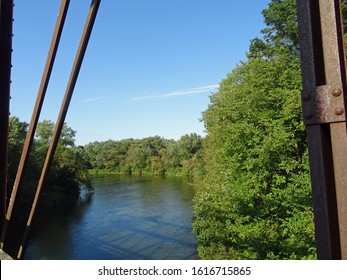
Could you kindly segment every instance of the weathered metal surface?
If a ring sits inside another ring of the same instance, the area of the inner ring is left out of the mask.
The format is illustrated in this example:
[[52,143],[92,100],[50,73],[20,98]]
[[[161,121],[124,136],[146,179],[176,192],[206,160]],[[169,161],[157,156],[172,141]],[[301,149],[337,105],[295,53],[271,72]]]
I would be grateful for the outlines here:
[[9,111],[11,68],[12,38],[13,14],[13,0],[0,0],[0,233],[3,228],[6,209],[7,168],[7,155],[9,120]]
[[325,148],[329,146],[330,138],[329,127],[320,125],[311,125],[306,127],[307,139],[309,151],[311,180],[312,186],[312,194],[314,213],[315,235],[317,250],[317,257],[322,260],[339,259],[341,258],[339,238],[339,232],[336,201],[336,194],[334,186],[333,166],[332,153],[330,149]]
[[64,123],[65,119],[68,109],[81,67],[95,20],[100,3],[101,0],[92,0],[92,1],[87,18],[82,35],[75,59],[65,93],[63,101],[61,107],[52,138],[42,171],[35,197],[28,220],[26,229],[24,235],[17,257],[19,259],[21,259],[24,253],[28,238],[31,226],[36,210],[38,202],[42,193],[55,152]]
[[347,175],[346,171],[347,165],[347,157],[346,153],[347,149],[347,144],[346,123],[336,123],[331,125],[331,133],[333,156],[334,170],[335,178],[337,209],[338,214],[339,230],[341,253],[341,258],[347,261]]
[[1,250],[3,248],[8,228],[10,222],[15,201],[17,193],[20,187],[22,178],[23,172],[25,168],[32,144],[32,143],[37,125],[47,89],[55,59],[67,13],[70,1],[71,0],[62,0],[56,22],[50,46],[47,58],[38,92],[37,97],[28,131],[21,156],[20,162],[18,168],[7,211],[6,216],[4,227],[1,237],[0,246]]
[[304,122],[307,125],[338,122],[345,121],[344,99],[342,93],[342,89],[341,85],[336,86],[332,85],[325,85],[321,86],[317,86],[314,94],[310,95],[306,94],[302,97],[304,106],[303,107]]
[[302,101],[304,121],[305,121],[308,141],[315,221],[317,248],[319,259],[347,259],[347,195],[346,176],[344,171],[347,167],[347,145],[345,107],[346,85],[346,68],[342,28],[341,4],[339,0],[297,0],[303,84]]
[[[314,13],[315,19],[310,23],[306,22],[308,28],[312,27],[312,35],[307,34],[313,41],[308,46],[307,43],[301,45],[306,48],[311,46],[314,58],[314,64],[312,70],[318,73],[321,80],[320,82],[317,78],[316,89],[312,88],[308,91],[303,92],[302,98],[304,121],[306,125],[346,121],[344,106],[344,98],[343,94],[334,94],[343,91],[343,86],[341,78],[341,68],[343,57],[341,58],[341,52],[339,48],[339,36],[340,30],[337,25],[338,16],[335,10],[335,5],[339,5],[339,1],[329,0],[322,0],[317,3],[317,1],[310,1],[312,4],[310,14]],[[316,21],[320,18],[320,22]],[[321,60],[319,63],[317,60]]]
[[[346,86],[346,73],[345,50],[343,39],[341,2],[338,0],[320,0],[320,15],[322,23],[322,28],[323,48],[326,78],[326,84],[331,85],[341,84],[341,88],[344,94],[339,95],[343,98],[347,94]],[[347,173],[345,172],[347,167],[347,148],[346,119],[342,122],[330,124],[331,140],[333,159],[336,196],[340,241],[341,259],[347,259],[347,200],[343,198],[347,198]],[[342,112],[341,117],[345,112],[344,101],[337,106],[331,108],[337,113]]]
[[[334,189],[328,187],[334,183],[334,178],[331,174],[333,169],[332,162],[332,153],[325,148],[328,144],[330,137],[322,125],[315,125],[306,126],[307,138],[310,162],[310,168],[314,213],[316,242],[317,244],[317,253],[319,259],[339,259],[340,253],[335,249],[339,248],[338,229],[337,219],[334,218],[337,212],[336,207],[332,207],[329,204],[331,197],[335,197]],[[302,66],[302,77],[303,89],[302,93],[304,120],[306,111],[311,112],[312,104],[305,103],[305,99],[312,98],[312,94],[315,94],[317,85],[325,84],[324,66],[320,27],[319,14],[319,10],[317,5],[308,0],[297,0],[301,62]],[[305,106],[310,106],[307,110]]]

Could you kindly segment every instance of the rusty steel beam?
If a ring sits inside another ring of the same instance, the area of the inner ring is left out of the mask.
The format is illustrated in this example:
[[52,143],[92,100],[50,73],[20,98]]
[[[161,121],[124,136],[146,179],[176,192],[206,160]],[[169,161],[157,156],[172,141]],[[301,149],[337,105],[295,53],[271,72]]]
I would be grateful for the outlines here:
[[332,94],[334,100],[338,99],[342,101],[338,104],[332,103],[331,107],[337,118],[343,118],[342,122],[340,120],[329,123],[330,125],[335,183],[338,220],[340,243],[341,258],[347,260],[347,175],[346,171],[347,165],[347,143],[345,105],[344,97],[347,97],[346,70],[346,59],[344,42],[343,38],[342,11],[340,0],[320,0],[320,15],[322,23],[322,28],[323,48],[325,68],[326,78],[326,83],[335,87],[334,91],[329,93],[330,97]]
[[3,249],[10,220],[11,220],[12,213],[17,193],[20,187],[23,174],[29,155],[40,114],[42,107],[49,82],[55,59],[60,40],[66,17],[70,1],[71,0],[62,0],[59,10],[48,54],[36,100],[29,127],[25,141],[13,188],[8,207],[5,220],[4,226],[1,237],[0,244],[0,249]]
[[7,179],[7,166],[8,144],[9,116],[10,85],[11,81],[11,67],[12,45],[13,8],[13,0],[0,0],[0,232],[2,231],[4,224],[7,203],[6,199]]
[[346,83],[346,67],[342,27],[341,4],[339,0],[297,0],[298,21],[303,83],[302,100],[303,115],[306,128],[309,152],[316,238],[318,259],[347,259],[347,179],[345,171],[347,167],[347,143],[345,105],[347,92]]
[[93,27],[101,0],[92,0],[92,1],[87,18],[76,55],[67,86],[64,97],[54,131],[53,135],[45,161],[35,196],[27,223],[24,235],[18,253],[17,258],[20,259],[23,257],[31,228],[32,221],[36,213],[37,205],[43,190],[55,152],[64,123],[68,109],[82,64],[89,40]]

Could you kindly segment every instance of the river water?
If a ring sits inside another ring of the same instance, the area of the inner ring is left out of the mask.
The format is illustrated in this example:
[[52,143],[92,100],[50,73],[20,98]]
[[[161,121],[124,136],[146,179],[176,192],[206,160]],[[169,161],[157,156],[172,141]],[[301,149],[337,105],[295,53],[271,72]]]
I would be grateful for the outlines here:
[[112,175],[101,175],[94,178],[94,191],[92,195],[83,194],[78,205],[63,217],[56,217],[46,220],[37,222],[34,229],[24,259],[68,259],[82,260],[86,259],[99,260],[124,260],[135,259],[139,260],[156,259],[197,259],[196,249],[197,243],[191,227],[192,219],[192,201],[194,193],[193,188],[185,178],[164,178]]

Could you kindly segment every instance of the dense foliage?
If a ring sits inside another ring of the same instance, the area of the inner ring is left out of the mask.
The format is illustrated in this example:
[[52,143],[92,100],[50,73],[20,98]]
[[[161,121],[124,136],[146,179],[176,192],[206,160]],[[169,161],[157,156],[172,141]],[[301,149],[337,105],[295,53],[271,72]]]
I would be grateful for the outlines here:
[[[91,186],[87,169],[126,174],[139,174],[160,176],[169,175],[193,175],[196,180],[196,191],[193,227],[198,239],[198,251],[200,259],[312,259],[316,257],[308,157],[304,126],[302,122],[300,97],[301,83],[295,0],[272,0],[263,14],[266,27],[261,38],[255,38],[251,42],[247,59],[234,68],[220,84],[220,90],[211,96],[209,105],[202,117],[207,133],[204,139],[196,134],[183,135],[178,141],[165,139],[158,136],[141,139],[110,140],[90,143],[82,147],[75,147],[74,142],[75,131],[65,125],[46,191],[46,206],[53,208],[68,197],[77,197],[81,184]],[[44,120],[38,128],[26,176],[24,191],[31,192],[39,175],[52,133],[53,123]],[[9,154],[9,185],[12,186],[28,125],[13,116],[10,121]],[[342,0],[343,16],[347,16],[347,1]],[[347,22],[344,20],[344,30],[347,30]]]
[[[75,139],[76,131],[64,125],[44,192],[40,205],[41,209],[56,211],[57,207],[61,209],[74,203],[79,196],[81,187],[92,189],[90,171],[92,169],[97,172],[102,171],[124,174],[134,174],[162,176],[167,175],[193,175],[202,142],[202,137],[194,133],[185,135],[178,140],[168,140],[158,136],[141,139],[128,139],[117,141],[110,140],[103,142],[95,142],[82,146],[75,146]],[[38,124],[31,153],[29,159],[18,199],[23,205],[31,205],[51,139],[55,123],[45,120]],[[27,122],[22,122],[16,117],[11,116],[10,120],[9,143],[8,182],[8,193],[10,194],[15,178],[28,127]]]
[[[44,196],[40,204],[41,209],[54,211],[57,212],[57,209],[61,209],[75,202],[79,195],[81,186],[91,188],[91,179],[88,174],[87,163],[83,157],[83,150],[79,147],[75,147],[75,136],[76,132],[66,125],[64,126],[53,163],[49,174],[49,178],[44,192]],[[31,152],[25,172],[20,194],[18,198],[22,204],[21,209],[26,207],[22,205],[31,205],[33,196],[36,189],[50,141],[53,134],[54,123],[47,121],[41,121],[38,125]],[[9,142],[8,183],[8,192],[10,195],[15,178],[28,127],[27,122],[21,122],[17,117],[11,116],[10,119]]]
[[168,140],[158,136],[141,139],[127,139],[118,141],[110,140],[103,142],[93,142],[88,144],[84,147],[85,155],[90,163],[90,167],[96,170],[103,170],[123,174],[134,174],[162,176],[170,174],[173,175],[192,175],[197,156],[202,144],[202,137],[193,133],[182,136],[179,140]]
[[195,214],[194,229],[197,234],[199,245],[198,252],[201,259],[298,259],[315,258],[314,232],[308,159],[304,128],[302,121],[300,96],[301,82],[296,19],[295,0],[273,0],[263,14],[267,26],[263,31],[263,39],[257,38],[252,40],[247,60],[242,62],[221,82],[219,91],[211,96],[210,105],[203,115],[203,119],[208,135],[203,143],[204,177],[198,185],[195,203]]

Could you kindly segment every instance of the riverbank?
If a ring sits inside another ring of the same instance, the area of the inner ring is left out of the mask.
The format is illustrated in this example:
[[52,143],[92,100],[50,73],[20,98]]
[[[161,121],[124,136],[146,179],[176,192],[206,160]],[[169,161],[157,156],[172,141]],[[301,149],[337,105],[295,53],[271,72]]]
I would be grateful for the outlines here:
[[168,177],[186,177],[188,178],[193,179],[193,176],[190,176],[186,174],[181,170],[169,170],[163,174],[159,174],[151,172],[146,171],[136,172],[127,173],[112,169],[89,169],[88,171],[89,175],[93,176],[96,175],[104,175],[102,174],[109,175],[125,175],[144,176],[163,177],[163,178]]

